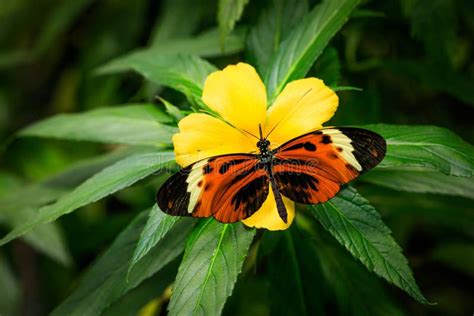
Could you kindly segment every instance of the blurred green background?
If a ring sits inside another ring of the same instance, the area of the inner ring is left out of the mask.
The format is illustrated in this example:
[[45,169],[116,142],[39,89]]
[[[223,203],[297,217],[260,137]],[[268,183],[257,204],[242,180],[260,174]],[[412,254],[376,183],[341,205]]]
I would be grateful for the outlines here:
[[[149,46],[159,51],[179,50],[178,39],[200,38],[202,33],[216,28],[216,5],[213,1],[87,0],[2,0],[0,4],[0,197],[9,196],[11,207],[22,211],[14,221],[21,221],[23,215],[35,210],[27,203],[34,198],[54,199],[56,192],[37,192],[31,188],[31,183],[45,180],[80,161],[110,151],[111,145],[30,138],[15,139],[15,132],[32,123],[55,114],[77,112],[111,105],[146,101],[158,104],[157,94],[185,108],[186,98],[171,90],[151,85],[135,74],[98,76],[95,70],[112,59],[139,48]],[[474,2],[467,0],[389,0],[363,2],[313,67],[309,75],[323,78],[328,84],[358,87],[362,91],[340,91],[340,109],[331,123],[335,125],[376,123],[425,124],[447,127],[470,143],[474,143],[473,119],[474,115]],[[362,291],[365,285],[375,283],[389,293],[397,312],[409,315],[471,315],[474,311],[474,207],[471,196],[460,197],[407,193],[365,183],[357,188],[380,212],[409,259],[419,285],[428,299],[439,304],[435,306],[422,306],[406,295],[365,272],[357,262],[352,263],[363,276],[355,291]],[[147,208],[154,199],[157,179],[151,179],[61,218],[52,230],[59,230],[65,241],[45,238],[43,243],[26,239],[17,240],[0,249],[0,315],[45,315],[60,303],[74,287],[83,272],[140,210]],[[233,35],[233,42],[203,55],[219,67],[253,57],[245,54],[248,32],[272,1],[250,1]],[[238,284],[225,309],[226,314],[265,314],[271,297],[263,294],[271,284],[248,271],[250,276]],[[0,231],[3,235],[11,229],[0,209]],[[319,240],[329,244],[333,242],[319,226]],[[80,180],[63,178],[61,182],[66,188]],[[186,49],[206,50],[208,43],[204,42]],[[348,298],[346,307],[349,312],[352,304]],[[328,311],[342,310],[329,306]],[[351,256],[342,254],[342,261]]]

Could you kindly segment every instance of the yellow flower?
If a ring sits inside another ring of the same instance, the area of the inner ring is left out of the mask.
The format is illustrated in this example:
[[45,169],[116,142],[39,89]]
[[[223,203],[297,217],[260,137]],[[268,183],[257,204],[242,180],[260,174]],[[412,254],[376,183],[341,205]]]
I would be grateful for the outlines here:
[[[257,151],[256,139],[240,131],[247,131],[255,135],[259,135],[259,123],[262,127],[265,135],[276,126],[268,138],[273,149],[291,139],[311,131],[321,128],[323,123],[327,121],[332,117],[338,106],[338,96],[319,79],[315,78],[306,78],[288,83],[272,105],[267,110],[267,99],[265,87],[253,66],[243,63],[235,65],[229,65],[224,70],[211,73],[206,80],[203,91],[202,99],[207,106],[221,117],[219,118],[203,113],[193,113],[182,119],[178,125],[180,131],[172,137],[177,163],[183,167],[202,159],[218,155],[234,153],[248,153]],[[288,222],[284,223],[278,214],[272,190],[269,190],[268,197],[260,209],[250,217],[242,221],[248,226],[273,230],[284,230],[290,226],[295,216],[295,205],[291,200],[283,198],[288,212]]]

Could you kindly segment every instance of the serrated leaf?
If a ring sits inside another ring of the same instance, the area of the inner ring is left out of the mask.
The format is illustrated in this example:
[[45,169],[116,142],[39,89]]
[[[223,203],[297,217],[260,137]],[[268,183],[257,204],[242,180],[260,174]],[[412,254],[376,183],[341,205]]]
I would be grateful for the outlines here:
[[98,315],[106,308],[126,293],[163,268],[181,254],[184,248],[186,236],[192,227],[192,220],[183,221],[174,227],[164,239],[154,247],[150,253],[140,261],[130,275],[127,283],[127,267],[136,243],[145,224],[147,212],[143,212],[121,233],[106,252],[98,259],[84,276],[78,286],[66,300],[53,311],[52,315]]
[[247,40],[248,52],[251,63],[255,65],[260,74],[266,74],[271,57],[279,48],[280,44],[301,20],[308,10],[308,5],[307,1],[295,0],[270,0],[260,15],[257,23],[250,30]]
[[67,214],[83,206],[96,201],[117,191],[129,186],[143,178],[162,168],[174,159],[173,153],[167,152],[163,153],[151,152],[146,152],[133,155],[122,160],[104,169],[87,180],[71,192],[63,196],[55,203],[41,208],[37,213],[35,217],[30,218],[21,225],[18,226],[0,241],[0,246],[18,237],[23,235],[39,225],[51,222],[63,215]]
[[60,114],[44,120],[23,129],[19,132],[19,136],[29,136],[76,140],[93,141],[107,143],[154,146],[162,147],[171,145],[171,137],[177,130],[177,128],[163,124],[173,120],[161,111],[155,106],[150,104],[144,105],[138,104],[118,107],[103,108],[86,112],[70,114]]
[[363,127],[376,132],[383,136],[387,142],[387,153],[380,165],[381,168],[396,167],[423,167],[433,169],[448,175],[470,177],[474,174],[474,146],[467,143],[452,132],[447,129],[434,126],[426,126],[376,124],[363,126]]
[[298,79],[303,78],[307,73],[316,59],[327,45],[329,41],[343,25],[347,20],[352,11],[358,3],[358,0],[325,0],[321,4],[316,6],[292,32],[288,35],[287,39],[283,41],[279,49],[273,56],[267,73],[264,80],[267,88],[268,104],[271,104],[275,98],[283,89],[288,82]]
[[129,273],[137,263],[159,242],[178,221],[181,217],[174,216],[170,216],[161,211],[157,205],[154,205],[151,210],[146,224],[141,234],[128,269]]
[[200,222],[188,239],[184,257],[179,269],[174,286],[169,306],[170,315],[196,314],[209,315],[219,315],[227,298],[232,292],[237,276],[240,272],[249,247],[255,234],[255,229],[246,229],[242,223],[228,224],[222,224],[211,218]]
[[423,193],[431,193],[451,195],[461,196],[472,199],[474,198],[474,177],[464,177],[450,176],[424,168],[406,168],[402,169],[392,168],[378,168],[360,177],[361,180],[370,183],[400,191]]
[[216,70],[215,67],[206,61],[194,55],[172,54],[162,54],[158,55],[142,54],[131,55],[125,58],[119,58],[109,62],[97,70],[97,74],[111,74],[131,70],[135,71],[150,81],[156,84],[161,84],[181,92],[198,104],[201,104],[202,87],[208,74]]
[[243,13],[245,6],[248,4],[249,0],[219,0],[218,5],[217,19],[219,27],[222,47],[225,47],[226,40],[228,35],[234,28],[236,23],[241,17]]
[[334,238],[319,225],[308,230],[305,229],[312,238],[313,244],[308,246],[309,251],[314,252],[318,257],[323,276],[321,279],[326,281],[325,294],[336,298],[338,314],[345,315],[363,316],[368,315],[403,315],[403,313],[398,309],[385,289],[380,279],[363,267],[361,263],[354,260],[352,256],[340,246]]
[[419,302],[428,303],[416,284],[406,258],[402,255],[402,251],[391,235],[391,231],[385,226],[376,210],[361,196],[353,188],[349,187],[342,190],[336,197],[325,203],[310,207],[313,214],[320,222],[352,255],[363,263],[367,268],[405,291]]

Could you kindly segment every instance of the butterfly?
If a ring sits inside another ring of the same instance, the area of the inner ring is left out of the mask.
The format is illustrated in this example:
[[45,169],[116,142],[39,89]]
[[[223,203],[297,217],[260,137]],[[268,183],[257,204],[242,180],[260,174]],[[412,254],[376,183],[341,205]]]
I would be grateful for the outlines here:
[[288,215],[281,196],[302,204],[315,204],[324,202],[335,196],[340,190],[341,186],[353,180],[363,173],[373,168],[384,158],[386,151],[386,143],[383,137],[371,131],[354,127],[323,128],[297,137],[272,150],[268,139],[262,135],[262,130],[259,125],[260,135],[257,144],[258,152],[228,154],[207,158],[189,165],[170,177],[161,187],[157,193],[157,203],[161,210],[170,215],[181,216],[206,217],[212,216],[217,220],[224,223],[230,223],[246,219],[259,210],[271,190],[274,195],[279,216],[286,224]]

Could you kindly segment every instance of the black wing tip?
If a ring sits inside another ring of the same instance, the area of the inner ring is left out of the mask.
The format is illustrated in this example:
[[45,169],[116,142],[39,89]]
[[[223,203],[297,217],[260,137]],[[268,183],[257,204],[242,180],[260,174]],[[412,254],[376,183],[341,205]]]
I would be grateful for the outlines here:
[[190,216],[187,212],[187,207],[189,203],[190,194],[187,191],[187,185],[186,181],[189,167],[187,167],[182,169],[178,172],[174,174],[164,182],[158,190],[155,199],[158,206],[163,212],[169,215],[180,216]]
[[342,133],[351,139],[351,143],[354,148],[353,154],[362,167],[362,172],[365,172],[373,168],[383,160],[386,154],[387,148],[386,140],[379,134],[373,131],[365,129],[353,127],[341,127],[343,128],[338,128]]

